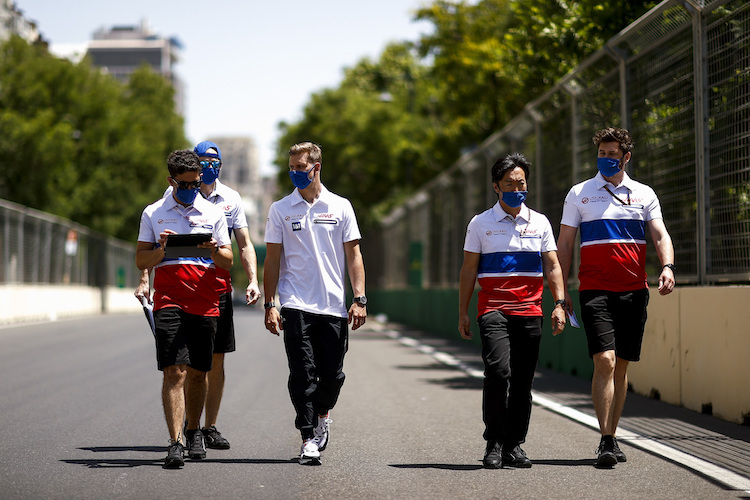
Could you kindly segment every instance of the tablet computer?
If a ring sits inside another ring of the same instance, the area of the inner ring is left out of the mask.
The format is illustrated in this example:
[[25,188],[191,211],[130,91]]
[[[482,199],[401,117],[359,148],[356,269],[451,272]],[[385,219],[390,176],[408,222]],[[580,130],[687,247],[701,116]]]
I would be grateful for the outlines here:
[[212,233],[191,233],[189,234],[169,234],[167,238],[165,253],[165,258],[194,257],[211,257],[211,249],[205,248],[198,248],[197,245],[211,240]]

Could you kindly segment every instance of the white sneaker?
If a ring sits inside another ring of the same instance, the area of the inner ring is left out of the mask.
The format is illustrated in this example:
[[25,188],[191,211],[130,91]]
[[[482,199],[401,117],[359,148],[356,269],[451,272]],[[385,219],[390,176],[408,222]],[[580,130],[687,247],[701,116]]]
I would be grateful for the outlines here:
[[318,416],[318,421],[317,425],[314,429],[314,438],[317,442],[319,451],[324,451],[328,444],[330,439],[330,423],[332,423],[332,419],[330,419],[330,412],[323,417]]
[[304,442],[301,448],[299,463],[302,465],[320,465],[320,455],[319,448],[317,443],[316,438],[311,438]]

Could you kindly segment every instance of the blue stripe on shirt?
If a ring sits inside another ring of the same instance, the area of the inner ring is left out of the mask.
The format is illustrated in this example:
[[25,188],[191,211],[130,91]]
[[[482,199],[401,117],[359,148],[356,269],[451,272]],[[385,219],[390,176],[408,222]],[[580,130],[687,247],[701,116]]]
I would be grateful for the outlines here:
[[580,225],[581,234],[581,241],[584,243],[593,241],[610,240],[634,240],[641,241],[645,240],[645,222],[641,220],[612,220],[607,219],[585,222]]
[[499,273],[542,273],[542,267],[541,252],[495,252],[497,253],[481,254],[478,269],[478,274]]

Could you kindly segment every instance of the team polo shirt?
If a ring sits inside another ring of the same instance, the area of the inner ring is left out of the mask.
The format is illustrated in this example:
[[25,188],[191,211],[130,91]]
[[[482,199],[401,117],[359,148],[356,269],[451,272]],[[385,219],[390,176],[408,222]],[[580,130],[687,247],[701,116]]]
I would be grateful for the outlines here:
[[[217,178],[213,192],[204,198],[224,211],[226,219],[230,240],[234,229],[239,229],[248,227],[248,225],[241,198],[238,192],[228,186],[222,184]],[[224,291],[221,293],[228,293],[232,291],[230,271],[217,267],[216,270],[217,277],[224,283]],[[172,188],[170,185],[164,193],[165,197],[172,196]]]
[[352,205],[348,200],[333,193],[323,187],[318,199],[311,204],[306,201],[296,188],[291,194],[271,205],[265,232],[265,243],[282,244],[278,293],[282,307],[288,307],[314,313],[342,317],[348,316],[345,300],[344,278],[345,272],[345,258],[344,243],[361,239],[360,233]]
[[632,179],[626,173],[619,186],[613,186],[599,172],[595,177],[573,186],[566,197],[560,224],[581,229],[581,261],[579,269],[580,290],[599,290],[621,292],[647,288],[645,265],[646,249],[646,221],[663,218],[659,201],[653,189]]
[[542,260],[542,253],[557,250],[551,226],[546,216],[529,208],[524,203],[516,218],[504,211],[499,202],[490,209],[472,218],[467,227],[464,251],[480,254],[478,270],[478,281],[481,288],[478,294],[478,317],[493,310],[499,310],[505,314],[519,316],[542,316],[543,269]]
[[[164,259],[154,267],[154,311],[167,307],[178,307],[188,313],[201,316],[219,316],[219,296],[224,285],[216,276],[216,268],[211,258],[183,257],[174,259]],[[198,195],[190,207],[183,207],[170,195],[144,208],[141,218],[138,241],[157,244],[160,233],[168,228],[178,233],[211,233],[219,247],[230,244],[226,220],[222,211]]]

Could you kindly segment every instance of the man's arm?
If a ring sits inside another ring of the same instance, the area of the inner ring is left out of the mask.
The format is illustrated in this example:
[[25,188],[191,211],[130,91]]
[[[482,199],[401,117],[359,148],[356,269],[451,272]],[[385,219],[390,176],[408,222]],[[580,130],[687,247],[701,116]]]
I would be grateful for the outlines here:
[[557,244],[557,256],[562,275],[564,292],[564,297],[567,303],[566,311],[572,311],[572,302],[569,294],[567,285],[571,266],[574,246],[578,228],[561,224],[559,236]]
[[470,319],[468,313],[469,306],[474,290],[478,274],[478,269],[480,257],[479,253],[464,251],[464,258],[460,273],[459,292],[459,313],[458,330],[462,338],[469,340],[473,337],[470,328]]
[[[562,270],[558,259],[557,252],[554,251],[542,252],[542,259],[544,271],[550,291],[554,301],[565,300],[565,288]],[[552,312],[551,316],[553,324],[553,335],[557,335],[563,331],[566,321],[565,309],[560,305],[555,305]]]
[[[354,240],[344,243],[344,247],[346,258],[348,272],[354,297],[365,296],[365,272],[360,247],[359,240]],[[352,326],[352,330],[356,330],[365,323],[367,314],[366,306],[353,302],[348,311],[348,319]]]
[[249,305],[256,303],[260,297],[260,293],[257,278],[257,256],[253,245],[250,239],[248,230],[245,226],[244,228],[234,229],[234,233],[238,244],[240,260],[249,282],[246,291],[246,303]]
[[140,280],[138,285],[134,293],[135,296],[140,302],[141,298],[146,298],[151,303],[150,294],[150,268],[142,269]]
[[[264,295],[269,302],[273,301],[276,294],[279,279],[282,244],[278,243],[266,243],[266,256],[264,262]],[[277,336],[283,328],[281,321],[281,317],[277,308],[274,307],[265,309],[265,328]]]
[[[674,264],[674,250],[671,238],[662,219],[653,219],[647,222],[651,237],[654,242],[658,258],[663,266],[666,264]],[[675,279],[673,271],[668,267],[663,267],[658,282],[658,290],[661,295],[667,295],[673,291],[675,284]]]

